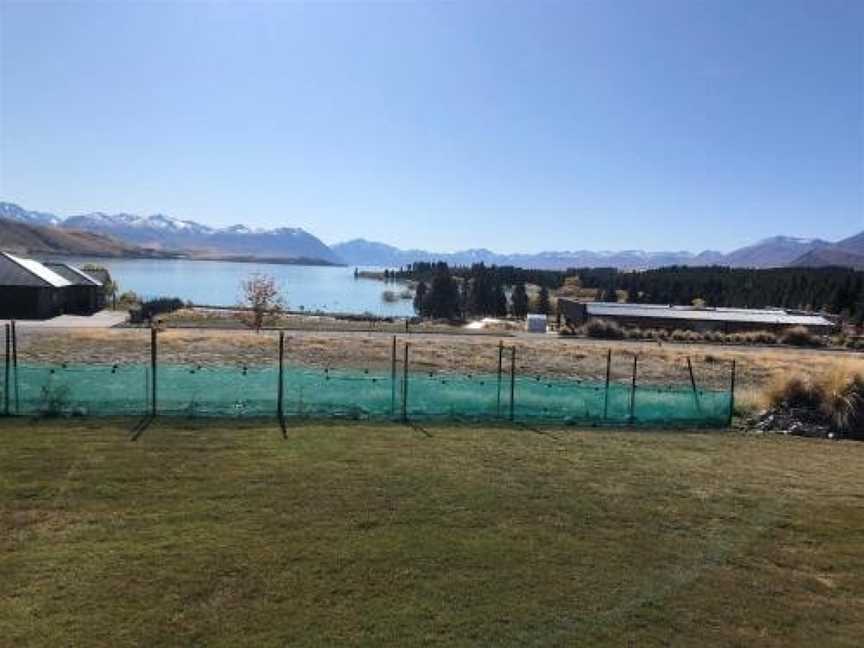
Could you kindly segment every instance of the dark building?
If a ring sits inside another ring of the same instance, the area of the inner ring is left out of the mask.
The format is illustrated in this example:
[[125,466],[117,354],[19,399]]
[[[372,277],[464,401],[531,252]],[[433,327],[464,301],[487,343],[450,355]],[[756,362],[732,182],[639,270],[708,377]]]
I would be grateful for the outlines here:
[[71,286],[68,280],[36,261],[15,256],[4,252],[0,252],[0,318],[46,319],[63,313],[66,296],[65,289]]
[[717,331],[725,333],[752,331],[780,331],[793,327],[804,327],[815,333],[830,333],[837,325],[823,315],[790,312],[782,309],[715,308],[650,304],[638,304],[603,302],[580,302],[572,299],[558,298],[558,307],[561,317],[570,325],[579,326],[592,319],[600,319],[614,322],[625,328],[708,331]]
[[65,294],[64,305],[64,313],[90,315],[101,309],[104,305],[104,292],[102,288],[102,283],[91,275],[68,264],[56,262],[47,262],[43,265],[68,281],[71,285],[64,289]]
[[64,263],[53,262],[43,263],[0,251],[0,318],[33,319],[47,319],[64,313],[90,315],[104,307],[105,296],[102,282],[88,273]]

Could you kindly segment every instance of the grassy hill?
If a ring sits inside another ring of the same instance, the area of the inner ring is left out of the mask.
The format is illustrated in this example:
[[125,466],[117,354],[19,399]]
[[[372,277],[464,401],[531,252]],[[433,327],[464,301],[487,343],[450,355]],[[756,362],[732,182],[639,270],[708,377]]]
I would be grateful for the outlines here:
[[22,255],[72,255],[114,257],[131,256],[169,256],[165,254],[122,242],[108,236],[89,232],[62,229],[52,226],[37,225],[6,219],[0,219],[0,250]]
[[285,442],[274,423],[157,422],[134,444],[128,440],[129,424],[80,421],[0,422],[0,644],[14,646],[251,645],[463,645],[768,646],[859,645],[864,627],[863,444],[716,433],[687,434],[512,428],[292,424]]

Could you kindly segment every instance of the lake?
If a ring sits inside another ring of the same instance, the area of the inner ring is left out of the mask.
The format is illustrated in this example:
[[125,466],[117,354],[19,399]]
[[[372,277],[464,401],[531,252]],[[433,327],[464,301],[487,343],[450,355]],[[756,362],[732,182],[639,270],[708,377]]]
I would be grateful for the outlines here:
[[275,277],[291,310],[316,310],[358,314],[367,312],[382,316],[413,315],[412,300],[405,300],[389,303],[382,301],[382,292],[389,288],[398,293],[400,286],[369,279],[354,279],[354,267],[309,266],[209,261],[139,259],[115,259],[65,258],[65,262],[78,266],[89,262],[107,267],[122,292],[131,290],[143,297],[169,296],[191,301],[197,304],[228,306],[235,305],[239,302],[240,282],[256,271]]

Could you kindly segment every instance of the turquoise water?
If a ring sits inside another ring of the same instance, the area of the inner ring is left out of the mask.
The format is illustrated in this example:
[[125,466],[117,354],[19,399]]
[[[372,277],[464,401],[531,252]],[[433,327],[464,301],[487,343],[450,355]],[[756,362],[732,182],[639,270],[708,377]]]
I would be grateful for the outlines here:
[[123,291],[131,290],[145,297],[168,296],[189,300],[197,304],[229,306],[238,304],[241,281],[256,271],[274,276],[280,283],[289,308],[350,313],[371,313],[384,316],[413,315],[412,300],[400,300],[394,303],[385,303],[381,297],[383,291],[389,288],[399,292],[399,286],[368,279],[353,279],[354,268],[208,261],[129,259],[73,259],[75,265],[90,262],[107,267]]

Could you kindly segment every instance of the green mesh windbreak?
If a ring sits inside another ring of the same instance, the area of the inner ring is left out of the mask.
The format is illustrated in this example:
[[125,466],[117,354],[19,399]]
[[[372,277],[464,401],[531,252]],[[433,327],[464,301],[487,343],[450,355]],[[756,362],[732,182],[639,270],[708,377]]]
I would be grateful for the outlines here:
[[[401,419],[504,420],[576,423],[669,424],[719,426],[728,424],[731,397],[728,391],[707,391],[647,385],[609,384],[562,379],[531,378],[492,374],[407,373],[376,372],[360,370],[313,369],[290,366],[283,373],[283,414],[289,417],[375,419]],[[152,376],[148,364],[99,365],[19,366],[3,393],[10,393],[11,415],[74,416],[144,415],[152,410]],[[156,413],[160,415],[234,417],[276,416],[278,408],[278,369],[272,367],[209,366],[161,364],[156,373]]]

